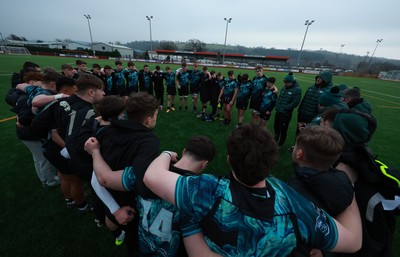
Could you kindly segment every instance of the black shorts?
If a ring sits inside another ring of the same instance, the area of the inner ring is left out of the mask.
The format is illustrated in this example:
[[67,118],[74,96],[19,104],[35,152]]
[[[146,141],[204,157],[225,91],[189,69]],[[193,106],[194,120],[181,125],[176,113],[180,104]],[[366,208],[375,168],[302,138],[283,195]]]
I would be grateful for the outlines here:
[[260,118],[267,121],[270,119],[271,115],[271,113],[267,114],[265,113],[267,112],[260,112]]
[[70,175],[76,175],[76,173],[73,168],[69,159],[64,158],[59,152],[63,149],[57,145],[51,140],[50,140],[44,144],[44,151],[43,153],[47,160],[58,170],[63,174]]
[[170,95],[175,96],[176,94],[176,88],[174,87],[167,87],[166,92],[167,95]]
[[190,85],[190,93],[193,94],[199,94],[200,88],[200,86],[198,85]]
[[208,103],[206,102],[210,101],[211,96],[211,92],[209,87],[202,87],[200,90],[200,99],[202,103]]
[[223,104],[229,104],[231,101],[233,96],[232,95],[226,96],[224,95],[221,99]]
[[258,100],[252,99],[251,99],[249,108],[254,110],[259,111],[261,105],[262,99],[256,99]]
[[236,108],[243,110],[246,110],[248,106],[248,102],[250,102],[246,99],[242,100],[238,100],[237,98],[236,103]]
[[138,91],[138,87],[132,87],[128,88],[128,94],[131,95],[133,93],[137,93]]
[[183,87],[181,86],[180,90],[178,87],[178,95],[181,96],[188,96],[189,92],[188,87]]
[[129,92],[128,88],[124,87],[118,87],[117,92],[118,90],[118,95],[122,97],[123,96],[129,96]]

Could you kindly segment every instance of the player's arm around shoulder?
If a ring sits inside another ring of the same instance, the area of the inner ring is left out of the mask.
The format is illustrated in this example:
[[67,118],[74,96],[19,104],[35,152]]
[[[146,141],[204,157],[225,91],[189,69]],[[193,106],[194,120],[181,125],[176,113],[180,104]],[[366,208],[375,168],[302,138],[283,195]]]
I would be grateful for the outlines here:
[[176,184],[178,179],[181,175],[169,171],[169,166],[170,162],[176,160],[177,154],[173,152],[164,151],[150,164],[144,176],[144,182],[147,187],[154,193],[161,198],[175,205],[175,194]]
[[184,237],[183,239],[185,247],[189,257],[213,257],[222,256],[212,251],[206,243],[204,239],[204,237],[202,233],[198,233],[188,237]]
[[337,227],[338,233],[338,238],[336,246],[331,250],[334,252],[356,252],[361,248],[362,244],[362,228],[361,219],[358,206],[354,196],[352,203],[347,207],[347,209],[340,214],[335,218],[335,222]]
[[122,177],[124,170],[113,171],[110,167],[104,160],[101,154],[100,149],[100,145],[96,138],[92,137],[86,141],[84,148],[88,153],[92,155],[93,163],[93,168],[99,182],[102,186],[116,190],[122,191],[126,191],[126,190],[122,182]]

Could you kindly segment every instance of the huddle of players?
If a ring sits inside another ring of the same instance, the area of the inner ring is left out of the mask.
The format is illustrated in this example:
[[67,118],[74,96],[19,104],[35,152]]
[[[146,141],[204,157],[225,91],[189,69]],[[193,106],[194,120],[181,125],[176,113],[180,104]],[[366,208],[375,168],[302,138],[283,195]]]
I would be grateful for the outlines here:
[[[52,101],[45,106],[34,120],[32,126],[35,130],[44,134],[50,133],[51,137],[45,148],[45,155],[60,170],[62,181],[62,189],[68,205],[75,205],[79,208],[87,209],[87,203],[77,202],[80,196],[74,189],[81,184],[80,177],[88,179],[93,168],[91,157],[83,153],[83,142],[92,135],[96,135],[104,147],[97,151],[89,147],[85,149],[92,154],[94,169],[99,180],[112,188],[113,184],[108,181],[117,175],[116,190],[135,191],[137,195],[135,204],[132,195],[128,197],[131,207],[136,207],[139,225],[139,238],[139,242],[145,241],[146,245],[135,249],[144,250],[151,254],[169,251],[176,253],[176,245],[172,244],[170,230],[163,230],[170,225],[164,225],[165,215],[170,212],[175,213],[178,209],[159,200],[143,183],[143,178],[147,165],[157,156],[158,146],[157,140],[150,130],[155,126],[159,107],[159,103],[148,94],[138,93],[127,99],[126,104],[120,99],[113,97],[103,98],[104,93],[102,83],[92,76],[82,74],[76,83],[77,91],[70,98],[63,95],[53,95]],[[206,164],[213,159],[213,154],[204,154],[203,150],[213,151],[208,141],[203,138],[196,144],[189,141],[184,152],[199,170],[191,170],[189,166],[178,166],[178,168],[197,173],[205,168]],[[132,209],[125,207],[113,211],[107,211],[119,217],[113,220],[114,224],[127,224],[133,217]],[[186,221],[187,227],[181,227],[182,231],[189,231],[185,235],[191,240],[200,240],[193,237],[197,225],[190,222]],[[247,126],[240,131],[245,138],[252,134],[245,130],[253,130],[258,133],[266,133]],[[93,104],[100,104],[98,110],[102,116],[101,120],[94,118]],[[118,119],[124,112],[125,107],[128,121]],[[100,171],[106,167],[110,170],[121,172],[104,173]],[[209,247],[201,247],[192,241],[188,247],[195,245],[206,251]],[[223,104],[231,103],[232,99],[227,98]],[[106,162],[99,160],[100,151]],[[145,239],[152,234],[154,239],[149,241]],[[130,246],[136,239],[127,239]],[[233,72],[227,75],[233,80]],[[125,160],[118,160],[120,156],[125,156]],[[238,157],[232,152],[230,158]],[[116,149],[120,149],[122,153],[115,153]],[[180,220],[175,222],[181,224],[186,224]],[[140,145],[140,151],[134,150]],[[177,217],[186,217],[177,213]],[[168,152],[164,155],[174,156]],[[219,97],[225,94],[221,91]],[[136,135],[134,138],[126,135]],[[122,145],[115,144],[122,141]],[[100,123],[95,126],[96,120]],[[138,233],[133,233],[133,238]],[[159,216],[163,209],[163,215]],[[197,251],[193,249],[187,252]],[[277,182],[268,181],[273,184]],[[267,142],[272,143],[271,139]]]
[[[252,109],[253,122],[262,124],[265,127],[276,101],[278,90],[274,84],[275,78],[268,78],[264,75],[262,66],[257,66],[256,71],[257,75],[251,81],[248,74],[239,75],[237,80],[233,71],[228,71],[228,76],[226,79],[221,72],[209,71],[205,65],[201,71],[195,63],[191,71],[185,63],[177,71],[172,71],[168,65],[163,72],[157,64],[155,71],[150,71],[148,65],[144,65],[143,69],[139,71],[131,60],[127,64],[128,68],[123,68],[121,61],[115,61],[116,69],[106,64],[102,70],[98,64],[93,65],[93,74],[100,78],[106,84],[105,89],[106,95],[112,95],[127,96],[134,92],[145,91],[152,95],[155,94],[156,98],[160,103],[160,110],[163,110],[164,98],[164,79],[167,98],[166,112],[175,111],[175,98],[178,93],[179,100],[179,111],[188,110],[188,101],[189,93],[192,97],[193,106],[192,108],[193,112],[197,112],[198,99],[200,96],[201,108],[201,114],[197,115],[207,121],[212,121],[219,118],[224,121],[224,125],[229,125],[232,119],[231,115],[233,106],[236,100],[236,107],[238,111],[238,125],[242,124],[244,117],[244,113],[247,108]],[[212,109],[210,114],[206,114],[207,104],[209,102]],[[220,113],[223,107],[223,114]]]

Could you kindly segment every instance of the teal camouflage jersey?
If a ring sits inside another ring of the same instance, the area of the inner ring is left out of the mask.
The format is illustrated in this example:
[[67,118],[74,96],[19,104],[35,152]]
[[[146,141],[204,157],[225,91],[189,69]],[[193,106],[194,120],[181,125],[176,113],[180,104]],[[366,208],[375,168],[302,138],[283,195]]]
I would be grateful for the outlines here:
[[27,102],[28,106],[32,107],[32,102],[35,97],[39,95],[51,95],[55,93],[51,93],[50,90],[41,88],[42,87],[30,85],[26,87],[25,87],[24,91],[28,96]]
[[269,89],[265,89],[265,91],[262,97],[262,100],[260,106],[260,112],[264,113],[268,111],[271,112],[275,106],[277,97],[277,96],[278,95]]
[[258,110],[261,102],[262,97],[262,93],[263,93],[266,86],[267,80],[268,78],[264,75],[260,76],[262,77],[255,76],[253,79],[253,85],[250,103],[250,108],[253,109]]
[[190,73],[188,71],[184,72],[181,71],[177,72],[177,79],[179,83],[180,86],[183,87],[188,87],[189,85],[190,77]]
[[239,87],[238,82],[236,79],[232,79],[232,80],[225,78],[224,91],[223,93],[224,97],[228,96],[232,97],[234,93],[235,89],[237,89]]
[[[252,91],[253,83],[250,81],[246,81],[248,82],[242,82],[239,87],[239,90],[237,96],[237,102],[241,102],[241,103],[245,102],[249,103],[248,102],[250,98],[250,95]],[[247,104],[246,105],[247,107]]]
[[[264,196],[250,194],[252,198],[260,198],[254,202],[262,201],[262,197],[267,198],[273,205],[266,205],[267,208],[260,209],[258,219],[248,212],[244,212],[232,203],[234,202],[231,189],[231,179],[225,178],[218,178],[208,174],[199,176],[179,177],[176,186],[175,199],[177,207],[183,212],[187,213],[198,221],[203,219],[212,220],[214,224],[201,224],[207,245],[214,251],[224,256],[288,256],[296,245],[296,237],[293,224],[290,215],[294,214],[297,218],[298,226],[303,242],[315,248],[330,250],[337,244],[338,233],[336,225],[330,216],[300,195],[283,182],[271,177],[266,180],[268,186],[264,189]],[[222,232],[218,237],[205,231],[210,228]],[[272,215],[265,217],[269,210]],[[206,218],[213,212],[211,219]],[[238,199],[242,194],[236,194]],[[249,188],[245,189],[250,192]]]
[[175,88],[175,73],[171,72],[169,73],[165,72],[164,74],[163,72],[163,78],[165,79],[167,88]]
[[200,70],[194,71],[194,70],[190,72],[190,86],[193,87],[198,87],[200,82],[201,75],[204,73]]
[[[189,216],[181,214],[180,213],[178,208],[170,203],[159,198],[149,198],[145,199],[138,195],[137,194],[136,199],[137,204],[136,208],[139,215],[138,237],[139,237],[140,252],[145,256],[161,256],[165,257],[170,256],[176,256],[177,252],[182,245],[181,236],[186,237],[200,232],[199,225]],[[133,191],[137,183],[144,184],[138,181],[132,167],[126,167],[123,172],[122,181],[124,186],[127,191]]]
[[138,90],[139,82],[139,77],[138,79],[139,74],[137,70],[128,70],[125,72],[125,76],[128,83],[128,88],[131,90],[137,91]]
[[115,93],[114,90],[114,77],[111,75],[106,78],[106,91],[107,95],[111,95]]
[[126,86],[125,75],[125,74],[127,71],[123,69],[124,70],[114,70],[115,84],[117,87],[118,88],[124,88]]

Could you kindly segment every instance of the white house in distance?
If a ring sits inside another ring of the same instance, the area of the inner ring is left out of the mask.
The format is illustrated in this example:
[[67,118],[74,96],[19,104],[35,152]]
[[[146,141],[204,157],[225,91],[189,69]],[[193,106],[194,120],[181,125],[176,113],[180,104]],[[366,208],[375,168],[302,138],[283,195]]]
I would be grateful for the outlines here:
[[134,58],[133,51],[131,48],[125,46],[112,44],[104,43],[94,43],[93,46],[93,50],[97,52],[100,51],[112,52],[116,50],[118,50],[121,55],[121,57],[126,58]]

